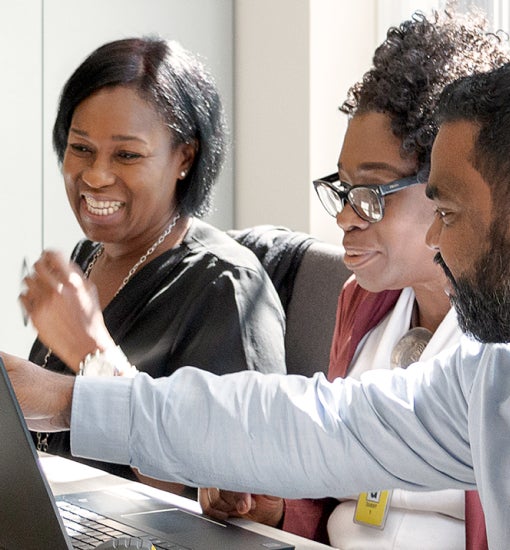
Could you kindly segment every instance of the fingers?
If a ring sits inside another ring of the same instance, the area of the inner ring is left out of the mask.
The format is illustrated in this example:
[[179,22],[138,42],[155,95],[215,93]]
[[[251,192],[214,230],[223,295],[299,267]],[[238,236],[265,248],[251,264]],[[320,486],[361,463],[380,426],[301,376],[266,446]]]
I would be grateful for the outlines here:
[[213,517],[221,520],[225,520],[229,517],[242,517],[268,525],[273,526],[278,526],[282,519],[284,512],[284,503],[283,498],[265,495],[258,495],[247,493],[242,493],[220,490],[216,488],[199,489],[199,501],[204,512]]
[[25,309],[29,314],[37,306],[37,302],[43,297],[53,293],[62,294],[66,285],[70,285],[76,287],[83,282],[83,275],[78,266],[68,260],[62,253],[55,251],[44,251],[41,256],[35,263],[32,269],[23,279],[23,288],[20,294],[20,301]]
[[199,488],[198,493],[198,497],[199,503],[204,513],[214,518],[222,520],[226,520],[229,516],[227,512],[221,509],[222,503],[218,502],[218,494],[212,495],[213,491],[218,491],[217,489],[209,488]]
[[212,517],[219,519],[224,520],[232,516],[242,516],[247,514],[253,509],[254,503],[249,493],[240,493],[220,490],[216,488],[201,488],[199,491],[199,502],[204,512]]
[[69,280],[70,274],[75,271],[72,267],[72,265],[62,253],[54,251],[44,251],[39,259],[34,265],[34,271],[41,282],[56,290],[61,292],[63,284]]

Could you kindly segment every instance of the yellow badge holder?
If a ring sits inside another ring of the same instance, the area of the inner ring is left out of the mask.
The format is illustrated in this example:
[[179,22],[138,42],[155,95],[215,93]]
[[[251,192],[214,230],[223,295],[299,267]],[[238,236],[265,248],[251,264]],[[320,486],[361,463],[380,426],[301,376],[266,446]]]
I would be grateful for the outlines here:
[[387,490],[381,491],[372,491],[360,494],[357,503],[354,515],[354,523],[364,525],[382,530],[385,525],[390,504],[392,491]]

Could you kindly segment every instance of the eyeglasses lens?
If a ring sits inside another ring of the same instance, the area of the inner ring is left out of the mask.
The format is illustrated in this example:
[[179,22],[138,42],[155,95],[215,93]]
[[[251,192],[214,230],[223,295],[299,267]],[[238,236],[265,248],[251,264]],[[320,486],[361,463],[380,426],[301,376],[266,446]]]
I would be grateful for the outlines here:
[[342,196],[326,185],[317,185],[316,189],[322,204],[328,213],[334,217],[343,210],[346,200],[349,202],[355,211],[361,218],[371,222],[377,222],[381,220],[383,216],[383,207],[382,202],[378,194],[373,190],[367,187],[353,187],[349,190],[347,195]]
[[319,197],[323,206],[326,210],[331,216],[336,217],[337,213],[342,211],[344,202],[332,189],[325,185],[318,185],[316,188]]
[[379,196],[374,190],[366,187],[354,187],[350,189],[349,194],[350,201],[357,213],[364,219],[371,222],[376,222],[381,220],[383,216],[383,210],[382,203]]

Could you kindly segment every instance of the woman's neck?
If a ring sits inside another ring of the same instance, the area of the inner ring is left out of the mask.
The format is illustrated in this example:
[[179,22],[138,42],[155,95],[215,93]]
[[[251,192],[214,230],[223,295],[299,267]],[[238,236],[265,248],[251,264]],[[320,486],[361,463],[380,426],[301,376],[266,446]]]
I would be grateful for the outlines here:
[[153,244],[159,241],[153,241],[148,244],[142,243],[138,246],[132,246],[107,243],[87,268],[87,273],[91,281],[96,285],[101,309],[105,308],[116,295],[139,270],[165,252],[179,245],[184,238],[191,224],[191,218],[187,217],[178,220],[175,226],[163,241],[154,248]]
[[443,288],[439,287],[431,288],[422,287],[413,289],[415,292],[415,309],[413,313],[413,320],[416,326],[424,327],[434,333],[450,309],[451,305],[448,297]]
[[[114,265],[120,265],[132,262],[140,258],[153,248],[153,251],[149,254],[151,261],[164,252],[176,246],[181,243],[188,230],[191,223],[191,217],[187,216],[183,216],[176,220],[175,225],[165,237],[163,232],[168,229],[168,226],[163,228],[160,233],[155,232],[152,236],[144,238],[143,242],[136,243],[132,242],[105,243],[102,262]],[[162,241],[156,244],[161,237],[164,237]]]

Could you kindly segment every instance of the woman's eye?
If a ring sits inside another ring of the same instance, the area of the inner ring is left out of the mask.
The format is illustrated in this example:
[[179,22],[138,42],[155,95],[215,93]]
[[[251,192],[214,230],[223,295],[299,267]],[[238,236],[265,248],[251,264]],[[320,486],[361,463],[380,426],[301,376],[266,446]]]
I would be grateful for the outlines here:
[[117,153],[117,156],[123,160],[129,161],[138,159],[142,157],[142,155],[141,154],[127,151],[121,151]]
[[89,147],[85,145],[81,144],[73,143],[75,144],[69,144],[68,146],[75,154],[82,155],[89,154],[91,151]]

